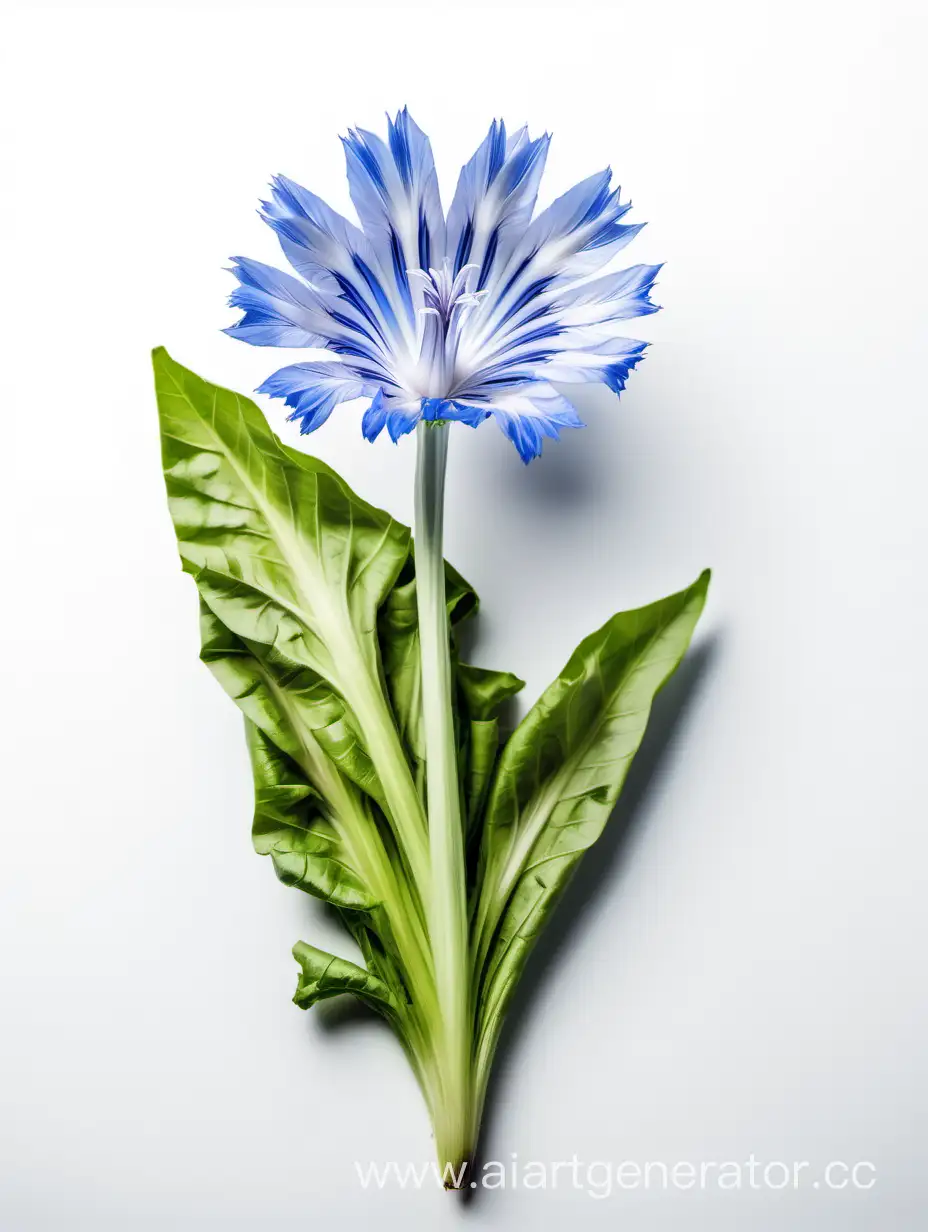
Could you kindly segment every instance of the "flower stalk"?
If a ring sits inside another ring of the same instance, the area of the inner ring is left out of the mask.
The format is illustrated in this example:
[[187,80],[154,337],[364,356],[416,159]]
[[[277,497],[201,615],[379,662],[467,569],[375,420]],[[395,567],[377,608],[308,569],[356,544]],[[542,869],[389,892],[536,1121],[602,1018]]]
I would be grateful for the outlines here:
[[439,1163],[457,1168],[468,1161],[473,1147],[472,1024],[465,850],[454,723],[449,621],[446,602],[443,539],[444,490],[450,425],[444,422],[422,422],[417,429],[418,445],[415,496],[415,530],[417,594],[420,641],[421,683],[426,755],[426,791],[431,872],[427,902],[435,981],[440,1018],[434,1033],[435,1063],[438,1087],[432,1105]]

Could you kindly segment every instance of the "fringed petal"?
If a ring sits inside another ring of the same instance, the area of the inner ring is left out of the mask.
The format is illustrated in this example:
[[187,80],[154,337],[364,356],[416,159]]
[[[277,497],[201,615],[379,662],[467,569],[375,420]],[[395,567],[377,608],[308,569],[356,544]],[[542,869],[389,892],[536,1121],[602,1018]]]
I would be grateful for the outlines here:
[[234,257],[231,271],[241,284],[229,296],[229,306],[242,310],[244,314],[240,321],[223,331],[229,335],[254,345],[324,348],[328,347],[331,323],[318,296],[303,282],[268,265],[242,257]]
[[328,418],[335,406],[342,402],[375,394],[377,386],[365,380],[345,364],[325,361],[295,364],[276,371],[259,386],[257,392],[276,398],[282,398],[291,411],[288,419],[300,421],[300,432],[305,434],[315,430]]
[[[402,340],[404,327],[399,318],[407,315],[390,269],[383,271],[374,246],[367,236],[312,193],[285,177],[279,176],[272,181],[272,199],[263,203],[263,218],[276,233],[286,256],[295,270],[325,298],[331,314],[347,328],[351,328],[385,351],[390,352]],[[407,318],[405,328],[408,335],[409,327]]]
[[382,389],[378,389],[369,407],[362,418],[362,433],[368,441],[374,441],[385,426],[387,413]]
[[365,232],[376,248],[382,269],[389,271],[408,318],[414,320],[416,304],[406,271],[438,265],[445,255],[445,224],[434,161],[429,141],[404,108],[392,121],[388,116],[388,143],[363,129],[351,130],[343,140],[345,150],[350,193]]
[[462,170],[449,212],[447,254],[452,260],[454,274],[470,263],[479,267],[476,289],[483,290],[506,264],[530,222],[550,142],[548,134],[532,141],[524,127],[508,138],[504,122],[494,120],[484,141]]
[[580,428],[584,426],[575,409],[566,398],[545,381],[539,381],[520,385],[494,395],[488,409],[500,428],[511,439],[525,464],[541,454],[544,437],[558,440],[562,428]]

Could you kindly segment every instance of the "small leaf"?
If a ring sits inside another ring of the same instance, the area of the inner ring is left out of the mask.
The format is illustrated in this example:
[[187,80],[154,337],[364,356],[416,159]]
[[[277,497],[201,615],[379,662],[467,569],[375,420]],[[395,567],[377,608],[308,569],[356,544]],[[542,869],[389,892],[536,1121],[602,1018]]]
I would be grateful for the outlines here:
[[293,949],[293,956],[300,965],[301,971],[293,1001],[300,1008],[307,1009],[317,1002],[344,994],[352,994],[389,1018],[395,1018],[398,1008],[394,995],[384,982],[350,961],[332,955],[304,942],[298,942]]
[[468,664],[457,663],[457,680],[467,714],[474,721],[496,720],[504,703],[524,688],[525,682],[512,673],[487,669]]
[[689,589],[636,611],[618,614],[581,643],[556,681],[545,692],[513,734],[500,757],[488,804],[481,851],[480,892],[475,918],[476,985],[479,996],[477,1065],[486,1073],[507,1004],[534,941],[581,856],[602,834],[644,733],[653,698],[682,660],[704,603],[709,579],[707,571]]

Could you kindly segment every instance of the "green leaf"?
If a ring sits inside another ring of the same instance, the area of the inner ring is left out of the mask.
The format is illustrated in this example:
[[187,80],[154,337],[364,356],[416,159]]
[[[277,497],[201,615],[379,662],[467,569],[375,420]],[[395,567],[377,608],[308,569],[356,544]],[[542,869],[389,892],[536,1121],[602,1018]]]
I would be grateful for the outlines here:
[[398,1010],[397,1002],[390,988],[381,980],[353,963],[316,948],[304,942],[298,942],[293,949],[293,956],[302,968],[293,1001],[300,1008],[307,1009],[317,1002],[344,994],[352,994],[389,1018],[394,1019]]
[[399,985],[405,977],[397,973],[396,960],[402,965],[415,961],[423,946],[415,919],[415,905],[390,852],[389,837],[379,825],[369,800],[343,775],[315,739],[312,729],[314,704],[305,697],[300,675],[275,677],[272,663],[255,657],[244,642],[230,633],[207,607],[201,605],[202,658],[245,714],[255,776],[256,806],[253,839],[258,853],[271,855],[281,880],[347,909],[342,919],[357,938],[371,926],[394,949],[394,960],[380,953],[376,967]]
[[161,424],[163,462],[170,506],[184,568],[195,577],[203,601],[225,628],[245,643],[249,651],[276,671],[309,671],[303,686],[326,719],[314,729],[318,740],[352,779],[382,802],[420,885],[427,881],[428,857],[425,816],[407,764],[382,683],[376,614],[403,569],[410,547],[409,530],[361,500],[323,462],[280,445],[253,402],[199,379],[159,349],[153,356]]
[[[498,712],[506,700],[524,687],[524,682],[511,673],[481,668],[460,662],[454,643],[454,628],[479,610],[479,598],[471,586],[446,560],[445,564],[446,600],[452,632],[454,670],[457,683],[456,704],[462,785],[466,805],[465,816],[469,831],[476,827],[485,799],[499,744]],[[384,668],[396,720],[411,760],[420,792],[424,791],[425,743],[420,695],[420,670],[417,599],[413,555],[380,612],[379,625]]]
[[311,670],[299,667],[273,647],[246,640],[232,634],[201,598],[201,657],[224,689],[255,725],[300,765],[309,782],[338,809],[344,804],[345,777],[375,799],[382,800],[382,791],[376,772],[341,699]]
[[510,738],[499,761],[487,809],[481,853],[480,892],[475,919],[476,985],[479,997],[477,1064],[485,1077],[508,1001],[533,943],[579,859],[603,832],[644,733],[653,698],[682,660],[705,601],[710,574],[706,571],[691,588],[644,608],[617,615],[581,643],[556,681],[548,688]]
[[524,682],[512,673],[489,670],[458,662],[456,667],[460,707],[466,721],[461,723],[463,750],[461,769],[466,807],[465,818],[469,834],[477,834],[497,757],[500,739],[499,713],[504,704],[524,687]]
[[245,615],[231,597],[224,600],[231,618],[223,622],[239,635],[273,643],[280,617],[289,618],[284,639],[295,661],[313,669],[338,689],[350,664],[340,662],[338,652],[355,642],[371,668],[379,668],[376,640],[376,613],[395,582],[409,552],[409,530],[358,498],[331,469],[317,459],[283,447],[270,430],[260,410],[249,400],[200,379],[159,349],[153,355],[162,432],[163,462],[171,511],[185,568],[196,576],[203,572],[241,584],[262,599]]
[[255,810],[252,834],[255,851],[270,856],[277,876],[284,884],[298,888],[341,908],[371,911],[377,904],[356,869],[351,866],[338,830],[326,814],[325,806],[289,757],[278,749],[258,727],[245,721],[255,783]]
[[[396,722],[418,777],[425,762],[425,741],[420,700],[420,671],[417,598],[413,554],[411,554],[402,574],[386,599],[379,616],[379,632],[384,670]],[[446,561],[445,566],[447,608],[452,627],[475,612],[478,606],[477,595],[465,580]]]
[[504,703],[525,687],[525,682],[513,673],[487,669],[473,665],[457,662],[456,669],[459,692],[463,700],[463,709],[472,721],[495,721]]

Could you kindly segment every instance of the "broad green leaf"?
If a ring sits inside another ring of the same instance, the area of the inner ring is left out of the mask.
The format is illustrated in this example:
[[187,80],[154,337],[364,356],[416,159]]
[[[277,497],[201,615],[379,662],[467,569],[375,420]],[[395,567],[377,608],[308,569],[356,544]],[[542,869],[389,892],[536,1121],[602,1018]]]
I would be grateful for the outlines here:
[[316,1002],[344,994],[352,994],[389,1018],[395,1019],[399,1009],[395,996],[386,983],[353,963],[325,952],[304,942],[298,942],[293,949],[293,956],[302,968],[293,1002],[301,1008],[307,1009]]
[[[271,854],[281,880],[355,911],[365,908],[372,912],[372,923],[385,938],[402,933],[401,948],[407,959],[421,948],[412,922],[416,911],[390,852],[390,841],[367,798],[344,775],[316,739],[314,689],[304,689],[301,673],[275,676],[273,658],[257,658],[243,641],[230,633],[204,604],[201,610],[202,657],[224,688],[246,715],[256,784],[255,846],[261,854]],[[328,852],[341,871],[330,862],[302,859],[311,853],[321,857],[331,835],[339,844]],[[304,800],[309,838],[301,834],[299,797]],[[268,750],[256,760],[256,747]],[[295,811],[281,816],[290,803]],[[280,786],[280,793],[267,789]]]
[[341,909],[342,920],[358,942],[371,969],[400,993],[416,971],[420,991],[426,942],[417,915],[417,906],[404,880],[388,834],[377,819],[375,805],[337,768],[342,759],[319,743],[318,712],[320,704],[311,672],[282,667],[273,653],[257,657],[252,646],[230,633],[207,606],[201,603],[202,658],[245,715],[255,776],[256,804],[253,838],[258,853],[271,855],[280,880],[328,900]]
[[273,646],[245,640],[230,631],[201,598],[201,658],[231,698],[268,737],[302,767],[308,781],[338,809],[343,806],[344,786],[341,775],[381,802],[383,793],[374,768],[343,703],[326,682],[310,670],[294,663]]
[[487,808],[481,851],[480,890],[474,925],[478,1003],[478,1068],[485,1078],[507,1003],[535,938],[581,856],[602,833],[643,736],[654,696],[682,660],[705,601],[709,578],[707,571],[687,590],[641,609],[616,615],[579,646],[556,681],[545,692],[513,734],[500,757]]
[[358,782],[356,747],[362,744],[377,776],[367,786],[383,804],[420,885],[427,881],[428,853],[424,812],[405,759],[382,682],[376,615],[397,579],[409,553],[409,531],[359,498],[322,462],[280,445],[257,407],[245,398],[201,380],[158,349],[153,355],[161,425],[163,461],[169,500],[184,568],[195,577],[202,599],[220,622],[259,658],[312,673],[312,688],[324,695],[333,719],[316,729],[320,740],[346,751],[344,767]]
[[351,664],[339,662],[339,652],[355,641],[371,669],[379,670],[376,640],[376,613],[395,582],[409,552],[409,531],[359,498],[320,460],[284,448],[272,433],[259,409],[249,400],[200,379],[159,349],[153,354],[162,431],[163,461],[171,510],[184,566],[196,576],[203,571],[241,583],[264,601],[249,614],[223,623],[241,636],[258,633],[257,642],[278,637],[278,616],[292,619],[285,637],[288,647],[300,649],[296,661],[310,667],[338,688]]
[[[244,714],[255,782],[254,847],[261,854],[270,855],[280,880],[332,903],[360,947],[371,974],[390,986],[401,1007],[406,1004],[404,962],[417,948],[416,933],[409,931],[414,909],[389,860],[387,836],[378,828],[369,804],[357,787],[343,775],[315,738],[318,703],[310,672],[280,669],[273,656],[258,658],[244,641],[231,634],[206,605],[201,603],[201,657]],[[404,1039],[415,1029],[407,1013],[396,1025]],[[398,949],[393,940],[398,928],[404,936]],[[392,955],[384,949],[382,937],[394,947]]]

